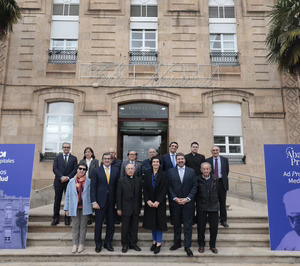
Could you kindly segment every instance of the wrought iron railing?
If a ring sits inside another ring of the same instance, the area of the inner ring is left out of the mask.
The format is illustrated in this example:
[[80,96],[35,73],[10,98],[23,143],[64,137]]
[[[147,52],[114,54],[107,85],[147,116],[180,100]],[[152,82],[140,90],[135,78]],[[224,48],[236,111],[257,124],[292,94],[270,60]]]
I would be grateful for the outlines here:
[[210,55],[211,60],[211,64],[214,66],[238,66],[240,65],[239,61],[239,57],[237,52],[211,52]]
[[77,50],[49,50],[49,56],[48,63],[51,64],[76,64],[77,60]]
[[130,64],[133,65],[157,65],[158,63],[158,52],[156,51],[130,51]]

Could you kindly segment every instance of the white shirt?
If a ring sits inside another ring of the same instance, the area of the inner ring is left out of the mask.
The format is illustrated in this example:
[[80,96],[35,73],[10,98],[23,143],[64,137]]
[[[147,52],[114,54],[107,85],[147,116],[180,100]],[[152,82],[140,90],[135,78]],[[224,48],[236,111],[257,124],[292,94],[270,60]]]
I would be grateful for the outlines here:
[[177,166],[178,171],[180,178],[182,184],[183,182],[183,180],[185,172],[185,166],[181,167]]

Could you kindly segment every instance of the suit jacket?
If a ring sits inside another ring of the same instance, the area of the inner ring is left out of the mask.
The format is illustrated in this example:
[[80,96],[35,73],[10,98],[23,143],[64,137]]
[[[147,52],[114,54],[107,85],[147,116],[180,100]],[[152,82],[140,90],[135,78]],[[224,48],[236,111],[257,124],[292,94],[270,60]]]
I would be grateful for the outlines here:
[[[220,156],[221,161],[221,165],[222,181],[223,187],[227,192],[229,188],[229,182],[228,178],[229,170],[229,163],[227,158],[222,156]],[[207,159],[207,163],[208,162],[211,164],[212,168],[212,172],[215,176],[214,162],[213,164],[213,157],[211,157]]]
[[151,160],[149,159],[147,159],[142,162],[142,166],[140,167],[142,167],[141,172],[142,170],[142,176],[145,176],[146,173],[150,171],[151,173],[152,169]]
[[170,153],[163,155],[162,158],[162,169],[167,173],[170,168],[174,168],[174,166],[171,160]]
[[[134,176],[132,181],[127,175],[124,177],[119,179],[118,183],[117,194],[117,209],[122,211],[122,216],[131,216],[132,214],[137,215],[139,215],[141,209],[142,203],[142,182],[140,177],[138,176]],[[134,183],[134,190],[131,185],[131,181],[135,182]]]
[[76,175],[77,169],[77,158],[71,154],[69,154],[69,158],[66,166],[65,166],[63,154],[60,154],[55,158],[53,166],[53,171],[55,175],[54,184],[54,186],[60,186],[68,184],[66,183],[68,182],[62,183],[61,182],[61,177],[64,176],[68,176],[70,180],[72,178]]
[[201,165],[204,161],[205,163],[205,156],[201,154],[198,154],[198,153],[194,155],[192,153],[188,153],[190,154],[185,155],[186,162],[185,164],[186,166],[191,168],[194,169],[195,172],[197,176],[202,174],[201,171]]
[[[64,208],[65,212],[68,209],[70,216],[77,216],[78,198],[78,193],[76,187],[76,178],[72,178],[68,184],[66,192],[66,198]],[[89,178],[86,178],[86,180],[83,192],[83,215],[88,215],[93,213],[90,196],[90,184],[91,182]]]
[[[126,177],[126,173],[125,171],[126,167],[130,162],[130,160],[126,160],[128,161],[123,161],[121,167],[120,174],[120,178],[124,177],[125,175]],[[136,165],[135,164],[136,169],[134,175],[137,176],[141,177],[141,169],[142,163],[140,162],[135,161]]]
[[178,204],[173,200],[175,197],[180,198],[184,198],[188,197],[192,200],[183,206],[194,208],[195,197],[197,190],[197,180],[195,172],[192,168],[185,167],[185,172],[182,184],[181,182],[177,167],[176,168],[172,167],[174,168],[169,169],[168,173],[169,185],[169,190],[170,202],[172,207],[177,207],[182,206]]
[[96,168],[91,179],[91,202],[97,202],[101,209],[105,206],[107,200],[109,199],[109,203],[114,206],[116,201],[116,192],[117,184],[119,177],[119,172],[117,167],[111,166],[110,178],[110,182],[108,185],[106,174],[104,169],[103,166],[99,166],[101,167]]
[[[93,175],[94,170],[98,167],[99,167],[99,161],[97,159],[93,159],[90,164],[89,168],[88,169],[88,177],[91,179]],[[82,159],[81,161],[80,159],[80,163],[86,163],[86,159]]]

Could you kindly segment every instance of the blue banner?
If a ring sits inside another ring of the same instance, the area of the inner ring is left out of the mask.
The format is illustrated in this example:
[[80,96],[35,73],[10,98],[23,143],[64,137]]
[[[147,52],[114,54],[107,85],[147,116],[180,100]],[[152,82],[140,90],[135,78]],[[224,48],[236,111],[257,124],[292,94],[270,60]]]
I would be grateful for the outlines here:
[[35,144],[0,144],[0,213],[4,215],[0,215],[0,249],[17,249],[26,248],[26,244],[28,228],[28,221],[30,206],[30,199],[35,151]]
[[300,251],[300,145],[265,145],[264,148],[265,153],[266,175],[268,202],[269,223],[270,229],[270,241],[272,250],[295,250]]

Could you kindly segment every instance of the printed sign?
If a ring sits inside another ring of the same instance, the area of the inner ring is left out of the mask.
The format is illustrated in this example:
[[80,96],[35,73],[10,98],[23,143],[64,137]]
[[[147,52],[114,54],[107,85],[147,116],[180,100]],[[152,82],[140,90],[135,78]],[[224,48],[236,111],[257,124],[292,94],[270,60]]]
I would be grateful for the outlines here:
[[26,244],[28,228],[28,221],[30,206],[30,198],[32,183],[35,149],[35,144],[0,144],[0,213],[3,215],[0,215],[0,249],[19,249],[26,248]]
[[287,250],[291,251],[295,250],[300,251],[300,145],[265,145],[264,148],[265,153],[266,175],[268,198],[268,207],[270,230],[270,234],[271,250]]

